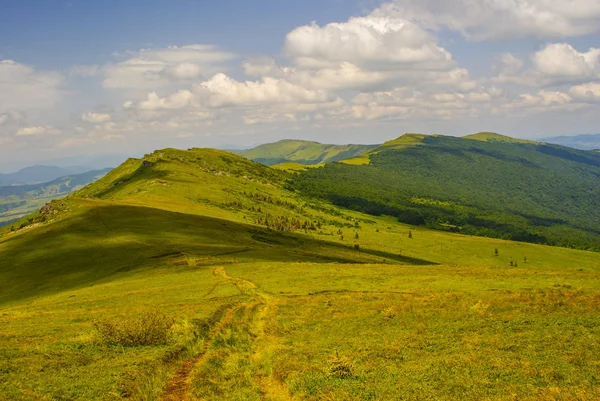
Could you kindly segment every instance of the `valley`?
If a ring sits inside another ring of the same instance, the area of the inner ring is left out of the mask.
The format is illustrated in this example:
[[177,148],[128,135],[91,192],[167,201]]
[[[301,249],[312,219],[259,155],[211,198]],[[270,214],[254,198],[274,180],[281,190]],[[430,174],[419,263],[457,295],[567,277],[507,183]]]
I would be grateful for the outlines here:
[[[18,229],[0,228],[0,400],[218,400],[539,399],[594,399],[599,382],[599,355],[600,259],[595,252],[494,238],[478,237],[399,221],[397,216],[343,208],[334,200],[298,189],[293,182],[311,174],[370,165],[335,163],[303,170],[274,169],[223,151],[208,149],[164,149],[127,162],[96,181],[16,223]],[[384,152],[369,157],[375,167]],[[404,139],[394,145],[405,149]],[[335,188],[330,181],[323,188]]]

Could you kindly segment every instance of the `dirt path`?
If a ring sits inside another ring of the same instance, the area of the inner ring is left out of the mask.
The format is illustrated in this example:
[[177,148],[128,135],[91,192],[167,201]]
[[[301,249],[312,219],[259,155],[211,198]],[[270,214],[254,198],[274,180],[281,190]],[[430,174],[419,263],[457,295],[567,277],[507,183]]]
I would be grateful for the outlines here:
[[[245,279],[232,277],[228,275],[224,267],[212,267],[213,275],[236,286],[242,294],[253,298],[253,301],[241,304],[229,310],[226,314],[211,331],[208,337],[210,340],[206,341],[200,354],[183,362],[175,374],[167,383],[161,401],[183,401],[192,400],[189,394],[191,390],[190,376],[195,366],[203,363],[208,351],[213,344],[214,338],[231,324],[240,324],[245,326],[248,331],[255,335],[256,353],[270,343],[265,334],[265,327],[267,319],[274,311],[278,300],[263,291],[253,283]],[[255,382],[259,385],[264,400],[284,401],[292,399],[285,385],[267,377],[256,377]],[[233,322],[234,318],[243,309],[243,315]]]
[[[205,342],[202,350],[198,356],[185,360],[172,378],[166,384],[161,401],[178,401],[191,400],[188,396],[190,388],[189,377],[194,366],[202,361],[207,351],[212,343],[212,339]],[[210,332],[208,338],[212,338],[224,328],[232,321],[233,317],[243,306],[238,306],[229,310],[218,323]]]

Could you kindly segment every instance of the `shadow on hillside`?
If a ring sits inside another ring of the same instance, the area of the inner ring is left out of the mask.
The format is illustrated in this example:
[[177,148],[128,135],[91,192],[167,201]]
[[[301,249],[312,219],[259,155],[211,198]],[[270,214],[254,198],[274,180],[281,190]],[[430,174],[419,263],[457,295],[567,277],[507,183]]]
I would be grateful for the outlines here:
[[250,225],[210,217],[185,214],[144,207],[104,205],[90,207],[63,220],[6,238],[0,242],[0,304],[92,285],[108,280],[116,274],[127,274],[144,269],[185,266],[185,257],[192,257],[200,262],[198,266],[208,266],[235,260],[246,262],[260,261],[336,263],[395,263],[421,265],[436,264],[429,261],[368,249],[356,250],[351,246],[316,239],[307,235],[277,232]]

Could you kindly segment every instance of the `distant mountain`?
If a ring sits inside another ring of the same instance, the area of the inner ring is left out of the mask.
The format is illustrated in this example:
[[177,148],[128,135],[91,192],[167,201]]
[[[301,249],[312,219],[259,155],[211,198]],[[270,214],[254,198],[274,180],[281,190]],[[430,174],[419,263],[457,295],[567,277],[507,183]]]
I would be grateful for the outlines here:
[[585,135],[565,136],[561,136],[546,138],[541,140],[541,141],[560,145],[578,149],[587,150],[591,150],[600,149],[600,134],[583,134]]
[[315,142],[300,140],[283,140],[278,142],[261,145],[252,149],[246,150],[230,150],[231,152],[260,163],[267,165],[273,165],[288,162],[293,162],[308,165],[337,161],[352,158],[365,153],[375,148],[380,145],[332,145]]
[[76,174],[64,176],[45,183],[24,185],[16,185],[0,186],[0,226],[9,224],[23,216],[39,208],[45,203],[53,199],[62,197],[102,177],[112,169],[107,169],[91,171],[80,174]]
[[62,167],[39,165],[24,168],[15,173],[5,174],[0,174],[0,185],[4,186],[9,185],[21,185],[34,184],[46,182],[68,175],[84,173],[87,169],[81,166],[67,167]]
[[539,144],[539,142],[532,141],[523,139],[515,138],[490,132],[481,132],[476,134],[468,135],[461,138],[468,139],[477,140],[487,142],[514,143],[522,143]]
[[600,154],[556,145],[521,140],[488,133],[483,133],[461,138],[437,135],[409,134],[388,142],[367,154],[363,163],[330,163],[321,168],[300,170],[291,178],[291,187],[310,197],[318,197],[340,206],[377,215],[383,214],[397,217],[402,222],[473,235],[479,235],[586,249],[600,250]]

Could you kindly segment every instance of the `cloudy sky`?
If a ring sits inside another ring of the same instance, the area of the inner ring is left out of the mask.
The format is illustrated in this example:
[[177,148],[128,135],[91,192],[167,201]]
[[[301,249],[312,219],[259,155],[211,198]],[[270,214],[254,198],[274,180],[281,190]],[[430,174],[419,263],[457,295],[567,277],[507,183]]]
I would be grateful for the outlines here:
[[385,2],[370,0],[306,0],[299,2],[280,0],[2,0],[0,19],[0,170],[67,157],[92,158],[112,153],[136,156],[157,148],[245,146],[288,138],[301,138],[330,143],[379,143],[409,131],[461,135],[485,130],[530,139],[600,131],[600,0],[400,0]]

